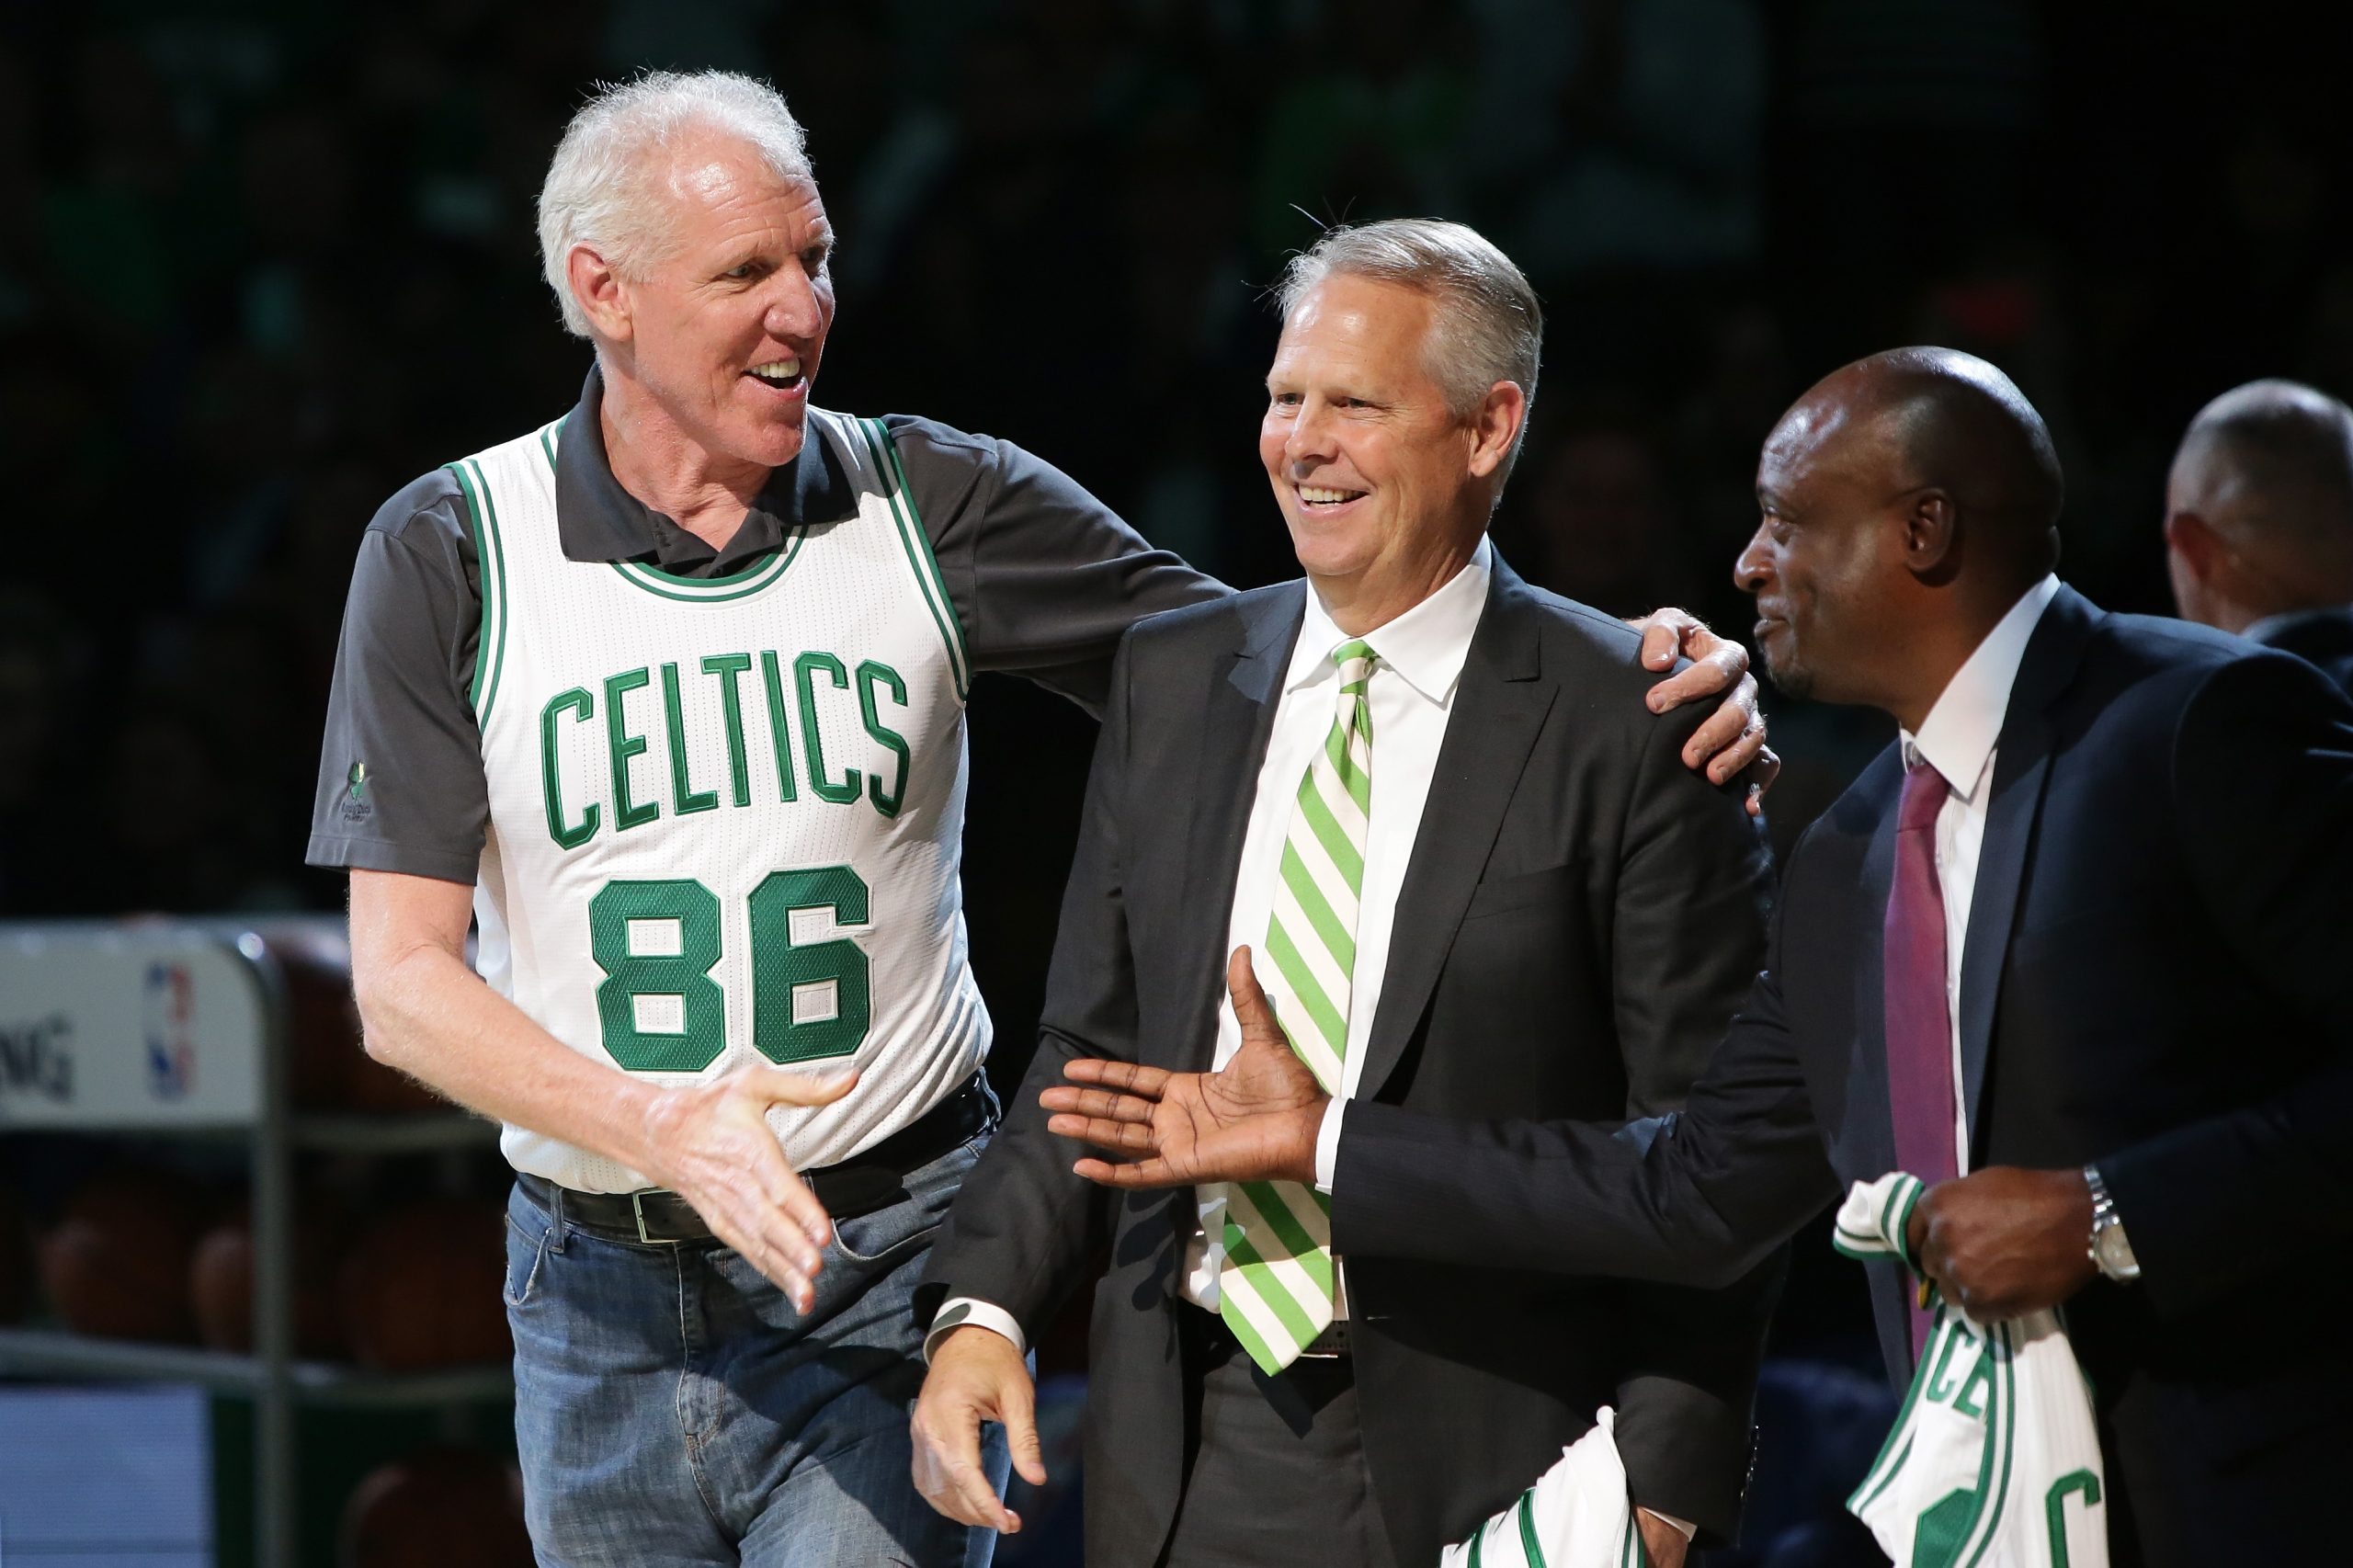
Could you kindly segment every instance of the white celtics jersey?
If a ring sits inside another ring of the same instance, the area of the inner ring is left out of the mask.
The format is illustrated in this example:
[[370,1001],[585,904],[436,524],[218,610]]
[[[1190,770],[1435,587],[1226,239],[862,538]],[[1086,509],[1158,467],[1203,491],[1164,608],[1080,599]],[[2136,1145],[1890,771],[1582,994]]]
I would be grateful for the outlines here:
[[[472,514],[482,581],[483,631],[472,694],[488,780],[491,817],[475,899],[482,976],[571,1049],[663,1085],[695,1084],[749,1062],[861,1070],[856,1090],[832,1107],[775,1108],[769,1119],[796,1169],[837,1162],[912,1122],[969,1077],[986,1052],[991,1028],[969,967],[959,878],[967,758],[962,710],[968,675],[960,629],[883,426],[810,410],[809,439],[831,442],[860,499],[854,517],[798,526],[772,555],[732,576],[684,579],[637,563],[569,562],[559,544],[554,474],[562,422],[453,465]],[[642,1172],[510,1124],[501,1144],[514,1166],[578,1190],[626,1191],[650,1185]]]
[[[2059,1316],[2050,1310],[1980,1326],[1949,1303],[1941,1303],[1895,1424],[1874,1463],[1847,1502],[1893,1562],[1915,1568],[2106,1568],[2108,1562],[2104,1467],[2086,1385]],[[1905,1257],[1904,1236],[1924,1184],[1897,1172],[1870,1183],[1855,1183],[1837,1216],[1833,1245],[1851,1257]]]
[[1630,1497],[1623,1461],[1614,1443],[1614,1410],[1605,1406],[1597,1411],[1596,1426],[1578,1438],[1519,1498],[1483,1524],[1467,1541],[1445,1548],[1438,1568],[1651,1568]]

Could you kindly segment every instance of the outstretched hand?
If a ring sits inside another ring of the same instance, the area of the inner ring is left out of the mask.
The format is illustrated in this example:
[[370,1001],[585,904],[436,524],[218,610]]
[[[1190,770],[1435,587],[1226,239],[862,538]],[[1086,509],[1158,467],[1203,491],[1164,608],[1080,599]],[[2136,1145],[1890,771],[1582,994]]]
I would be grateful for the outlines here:
[[710,1227],[713,1233],[786,1292],[799,1312],[812,1311],[823,1249],[833,1236],[831,1221],[813,1191],[790,1165],[766,1117],[775,1106],[819,1106],[837,1100],[857,1084],[856,1070],[813,1074],[756,1062],[699,1085],[667,1090],[654,1098],[647,1113],[648,1142],[659,1156],[645,1167],[656,1185],[676,1192]]
[[1250,949],[1244,946],[1230,958],[1226,979],[1242,1035],[1240,1047],[1221,1071],[1204,1074],[1176,1073],[1136,1063],[1092,1059],[1071,1061],[1063,1071],[1072,1083],[1042,1090],[1040,1104],[1051,1113],[1048,1131],[1133,1158],[1118,1164],[1089,1156],[1074,1164],[1075,1174],[1109,1187],[1145,1188],[1255,1179],[1313,1180],[1316,1137],[1328,1098],[1305,1063],[1294,1053],[1253,972]]

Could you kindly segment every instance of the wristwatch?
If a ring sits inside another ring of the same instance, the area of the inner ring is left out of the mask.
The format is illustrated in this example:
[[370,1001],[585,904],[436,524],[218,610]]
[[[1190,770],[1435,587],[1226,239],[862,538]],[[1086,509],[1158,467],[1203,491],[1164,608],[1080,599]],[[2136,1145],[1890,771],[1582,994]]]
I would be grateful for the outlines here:
[[2142,1271],[2109,1190],[2096,1166],[2086,1165],[2083,1173],[2093,1201],[2093,1218],[2088,1248],[2089,1258],[2106,1278],[2123,1284],[2139,1279]]

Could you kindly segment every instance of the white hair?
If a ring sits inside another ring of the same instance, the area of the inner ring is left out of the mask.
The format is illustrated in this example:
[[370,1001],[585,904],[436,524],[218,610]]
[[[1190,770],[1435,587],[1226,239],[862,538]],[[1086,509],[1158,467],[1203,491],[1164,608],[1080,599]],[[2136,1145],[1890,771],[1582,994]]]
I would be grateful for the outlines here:
[[[1314,245],[1292,258],[1275,290],[1279,311],[1286,323],[1307,293],[1333,274],[1361,277],[1409,287],[1432,297],[1437,309],[1424,348],[1426,367],[1457,417],[1469,416],[1498,381],[1517,383],[1532,406],[1540,366],[1543,326],[1541,305],[1524,275],[1498,247],[1468,226],[1438,219],[1403,219],[1327,229]],[[1526,418],[1498,476],[1507,478],[1527,428]]]
[[802,129],[774,87],[748,76],[717,70],[685,74],[655,70],[621,85],[602,86],[571,120],[551,163],[538,202],[538,226],[545,278],[560,304],[565,326],[577,336],[589,337],[591,324],[569,286],[568,261],[574,247],[586,245],[623,277],[639,277],[668,254],[667,169],[657,157],[692,131],[716,131],[748,143],[779,179],[814,184]]

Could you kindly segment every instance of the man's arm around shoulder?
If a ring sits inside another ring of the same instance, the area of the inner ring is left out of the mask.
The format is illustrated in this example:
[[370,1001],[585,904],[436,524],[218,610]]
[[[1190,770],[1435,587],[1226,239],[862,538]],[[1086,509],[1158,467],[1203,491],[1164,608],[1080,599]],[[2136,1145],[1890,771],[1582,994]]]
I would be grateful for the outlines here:
[[1146,540],[1099,500],[1053,465],[1009,441],[968,434],[930,420],[894,415],[888,422],[975,670],[1019,674],[1098,714],[1106,698],[1113,655],[1126,629],[1142,616],[1227,596],[1226,587]]

